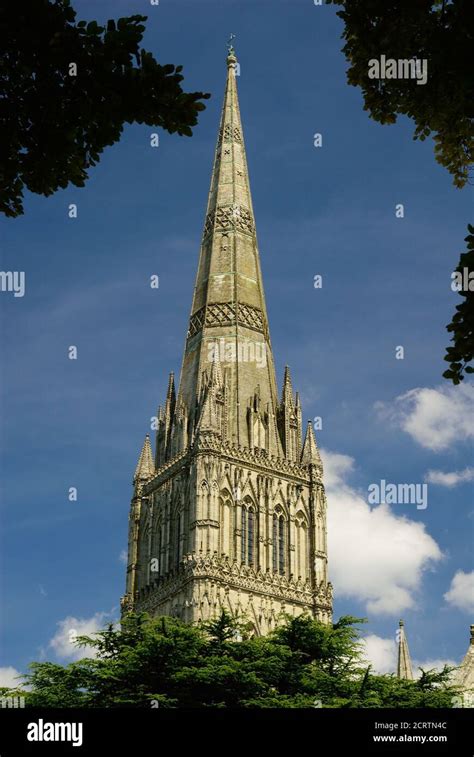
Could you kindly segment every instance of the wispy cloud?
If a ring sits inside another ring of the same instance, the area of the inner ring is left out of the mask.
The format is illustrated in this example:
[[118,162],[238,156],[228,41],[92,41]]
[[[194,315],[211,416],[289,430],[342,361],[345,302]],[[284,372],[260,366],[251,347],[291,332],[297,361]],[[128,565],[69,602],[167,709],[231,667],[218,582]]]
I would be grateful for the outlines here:
[[467,573],[458,569],[453,578],[449,589],[444,595],[444,599],[453,606],[463,611],[470,613],[474,612],[474,571]]
[[463,483],[469,482],[474,480],[474,468],[468,467],[461,471],[445,472],[434,470],[429,470],[425,476],[425,481],[433,484],[451,488]]
[[435,388],[416,388],[396,397],[392,404],[379,402],[375,404],[379,417],[392,423],[410,435],[412,439],[425,448],[438,452],[445,450],[460,441],[464,441],[474,437],[474,385],[465,383],[457,387],[448,385]]
[[108,612],[98,612],[89,618],[78,618],[69,616],[58,622],[58,629],[48,644],[48,649],[52,650],[57,658],[61,661],[71,662],[87,657],[92,658],[96,657],[95,649],[88,647],[78,647],[75,643],[77,637],[84,635],[93,635],[94,633],[103,629],[107,623],[114,622],[112,614]]

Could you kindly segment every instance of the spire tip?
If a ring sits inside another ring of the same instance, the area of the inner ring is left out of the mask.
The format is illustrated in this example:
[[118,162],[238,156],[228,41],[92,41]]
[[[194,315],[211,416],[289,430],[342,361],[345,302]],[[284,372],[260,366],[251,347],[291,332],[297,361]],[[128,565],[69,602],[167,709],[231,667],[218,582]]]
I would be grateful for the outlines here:
[[237,62],[237,58],[236,56],[234,47],[232,43],[236,36],[235,34],[231,33],[228,41],[227,48],[228,49],[227,62],[228,67],[234,67]]

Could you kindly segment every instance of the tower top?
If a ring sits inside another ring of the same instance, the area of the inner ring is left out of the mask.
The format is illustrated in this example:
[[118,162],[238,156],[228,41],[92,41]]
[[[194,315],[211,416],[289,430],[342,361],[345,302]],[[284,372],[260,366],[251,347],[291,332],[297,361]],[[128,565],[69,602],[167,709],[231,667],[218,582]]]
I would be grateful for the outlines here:
[[236,62],[237,64],[237,59],[234,47],[232,43],[236,35],[231,33],[229,39],[228,44],[227,67],[230,68],[235,68]]
[[410,655],[407,640],[405,634],[403,620],[399,620],[399,626],[400,630],[399,632],[398,649],[397,678],[408,680],[413,680],[413,675]]
[[316,465],[322,468],[322,463],[319,451],[316,443],[311,420],[308,420],[307,429],[302,451],[301,462],[306,465]]
[[153,475],[155,471],[151,446],[149,434],[147,434],[139,457],[134,476],[134,482],[145,480]]
[[[204,403],[203,389],[217,354],[223,381],[227,382],[226,396],[230,409],[225,418],[226,438],[236,445],[257,447],[276,457],[284,457],[277,426],[278,396],[260,264],[260,260],[237,90],[238,62],[232,42],[235,36],[231,34],[228,45],[226,85],[216,146],[192,305],[181,370],[177,402],[188,407],[190,436],[198,426]],[[248,411],[253,398],[259,393],[263,426],[252,424],[250,440]]]

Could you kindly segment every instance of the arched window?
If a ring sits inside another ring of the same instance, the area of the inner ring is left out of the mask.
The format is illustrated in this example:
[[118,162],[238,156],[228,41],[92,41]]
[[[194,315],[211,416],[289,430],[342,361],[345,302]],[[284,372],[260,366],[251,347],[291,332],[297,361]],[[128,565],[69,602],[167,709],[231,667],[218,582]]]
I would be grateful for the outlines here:
[[246,562],[246,553],[247,531],[247,513],[246,509],[244,505],[242,505],[241,520],[241,562],[244,563]]
[[143,535],[139,544],[139,565],[140,581],[143,586],[148,584],[150,580],[150,529],[148,525],[146,525]]
[[247,549],[248,562],[249,566],[254,564],[254,513],[252,508],[249,508],[248,513]]
[[273,571],[277,573],[278,567],[278,518],[277,514],[274,514],[273,517],[272,545],[272,559]]
[[256,544],[256,516],[254,508],[246,504],[242,504],[241,523],[241,563],[249,565],[254,565],[256,561],[256,552],[255,548]]
[[283,514],[278,510],[273,516],[273,531],[272,535],[273,549],[273,571],[281,574],[285,574],[285,566],[286,562],[285,558],[286,546],[286,522]]
[[158,538],[158,551],[157,555],[158,561],[158,570],[157,572],[159,576],[162,572],[162,551],[163,547],[162,538],[163,530],[161,525],[161,523],[159,527]]
[[160,574],[161,570],[162,554],[161,556],[162,546],[162,527],[159,519],[155,527],[155,535],[152,553],[152,573],[151,578],[153,580],[157,579]]
[[307,528],[305,518],[297,516],[295,525],[296,527],[296,572],[298,576],[305,580],[307,576],[307,566],[308,562],[307,551],[308,546],[307,533]]
[[234,531],[232,522],[234,513],[230,498],[230,493],[225,489],[221,494],[219,501],[220,503],[219,534],[219,554],[223,554],[232,559],[234,554],[233,543]]
[[176,548],[175,554],[176,558],[176,565],[178,566],[183,556],[184,538],[184,519],[182,511],[178,513],[176,521],[176,540],[175,544]]
[[278,565],[280,574],[284,574],[285,570],[285,521],[283,515],[280,515],[278,521]]
[[166,571],[165,567],[166,561],[166,525],[164,521],[160,528],[160,541],[159,539],[160,547],[159,565],[160,571],[160,575],[164,575]]

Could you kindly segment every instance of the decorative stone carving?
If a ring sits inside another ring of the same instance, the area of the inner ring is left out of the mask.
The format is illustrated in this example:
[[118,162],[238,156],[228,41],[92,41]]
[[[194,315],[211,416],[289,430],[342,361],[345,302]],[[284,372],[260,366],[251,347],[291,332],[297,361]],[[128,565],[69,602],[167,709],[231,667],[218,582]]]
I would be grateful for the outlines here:
[[218,137],[217,148],[219,148],[223,141],[234,141],[240,143],[242,142],[242,138],[240,130],[238,126],[235,126],[232,128],[231,124],[227,123],[224,127],[224,132],[220,126]]
[[[147,442],[135,480],[130,519],[127,592],[122,602],[122,613],[133,610],[165,615],[173,614],[188,622],[204,622],[224,607],[233,614],[245,613],[259,635],[273,629],[283,611],[296,615],[307,611],[324,622],[331,622],[332,589],[327,577],[326,508],[316,441],[311,434],[304,449],[301,441],[301,405],[293,395],[289,371],[285,371],[283,393],[278,399],[259,265],[254,223],[235,86],[230,81],[223,113],[226,121],[220,133],[204,230],[204,238],[195,290],[195,309],[190,320],[188,338],[178,394],[170,383],[165,406],[159,410],[156,459],[152,461]],[[263,342],[268,352],[264,366],[250,360],[209,361],[208,346],[218,332],[227,338]],[[150,571],[150,557],[157,555],[157,570]]]
[[237,303],[237,308],[235,303],[225,302],[220,303],[211,303],[199,310],[191,317],[187,337],[189,339],[196,335],[204,326],[208,327],[223,326],[238,324],[262,333],[267,337],[267,325],[263,314],[260,309],[245,303]]
[[203,239],[205,239],[212,231],[233,230],[253,235],[255,230],[253,218],[249,210],[243,206],[239,205],[231,205],[227,206],[218,206],[207,214],[204,226]]

